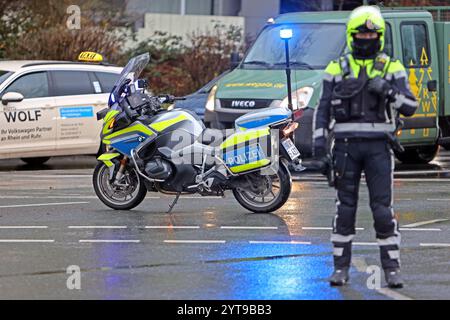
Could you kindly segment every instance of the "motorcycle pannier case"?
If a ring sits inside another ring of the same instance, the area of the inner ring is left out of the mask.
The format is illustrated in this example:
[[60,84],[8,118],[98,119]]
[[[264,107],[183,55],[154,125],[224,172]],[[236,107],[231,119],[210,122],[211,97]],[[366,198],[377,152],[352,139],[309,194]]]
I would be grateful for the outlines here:
[[272,136],[269,128],[265,128],[263,129],[248,130],[240,132],[237,132],[230,136],[220,145],[221,157],[225,164],[233,174],[240,174],[266,167],[271,165],[274,161],[275,150],[273,141],[276,138]]

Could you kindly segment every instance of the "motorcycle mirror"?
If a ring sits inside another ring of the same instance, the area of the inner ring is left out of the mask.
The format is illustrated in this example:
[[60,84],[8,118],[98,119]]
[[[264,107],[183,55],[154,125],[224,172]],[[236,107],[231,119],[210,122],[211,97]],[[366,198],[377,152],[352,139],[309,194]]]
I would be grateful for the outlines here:
[[135,85],[136,89],[144,90],[145,89],[148,87],[148,81],[145,79],[139,79],[135,81]]

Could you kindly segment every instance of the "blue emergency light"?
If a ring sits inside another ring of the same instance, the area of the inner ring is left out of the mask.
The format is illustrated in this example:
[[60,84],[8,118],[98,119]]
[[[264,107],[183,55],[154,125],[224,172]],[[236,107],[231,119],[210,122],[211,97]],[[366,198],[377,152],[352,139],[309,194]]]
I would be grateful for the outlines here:
[[281,29],[280,32],[280,38],[286,40],[291,39],[293,35],[293,30],[291,29]]

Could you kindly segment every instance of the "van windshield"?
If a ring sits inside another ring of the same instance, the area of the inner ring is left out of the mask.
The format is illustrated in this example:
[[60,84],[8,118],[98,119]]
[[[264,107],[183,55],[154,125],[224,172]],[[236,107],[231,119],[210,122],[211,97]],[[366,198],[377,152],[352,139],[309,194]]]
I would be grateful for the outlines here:
[[291,28],[293,31],[293,37],[289,41],[291,67],[294,69],[324,69],[330,61],[339,57],[345,48],[345,24],[303,23],[304,24],[276,25],[270,26],[263,30],[252,47],[241,65],[242,68],[249,69],[261,69],[284,68],[285,64],[285,53],[284,40],[281,39],[279,34],[281,29]]

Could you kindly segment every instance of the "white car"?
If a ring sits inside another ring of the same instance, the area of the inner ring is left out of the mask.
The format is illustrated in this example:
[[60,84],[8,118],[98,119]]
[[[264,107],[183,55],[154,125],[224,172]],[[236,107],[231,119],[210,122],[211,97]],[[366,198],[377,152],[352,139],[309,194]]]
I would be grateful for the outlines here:
[[96,119],[96,112],[107,106],[109,93],[123,68],[99,64],[76,62],[30,61],[0,61],[0,159],[19,158],[30,164],[42,164],[52,156],[91,154],[97,154],[101,143],[99,135],[102,123]]

